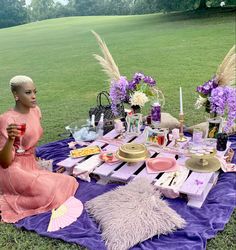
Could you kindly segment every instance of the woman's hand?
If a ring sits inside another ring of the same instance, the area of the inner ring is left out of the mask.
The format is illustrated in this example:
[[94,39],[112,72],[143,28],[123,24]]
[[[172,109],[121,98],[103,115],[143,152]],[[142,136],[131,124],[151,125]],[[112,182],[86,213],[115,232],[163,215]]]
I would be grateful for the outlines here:
[[18,125],[16,124],[9,124],[6,130],[7,130],[8,137],[9,139],[14,141],[17,136],[18,138],[19,134]]
[[20,134],[19,130],[17,129],[19,125],[11,123],[13,124],[9,124],[7,128],[6,127],[8,138],[8,139],[5,144],[3,148],[0,151],[0,166],[5,169],[9,167],[13,160],[13,157],[12,150],[14,146],[14,142],[15,138],[19,136]]

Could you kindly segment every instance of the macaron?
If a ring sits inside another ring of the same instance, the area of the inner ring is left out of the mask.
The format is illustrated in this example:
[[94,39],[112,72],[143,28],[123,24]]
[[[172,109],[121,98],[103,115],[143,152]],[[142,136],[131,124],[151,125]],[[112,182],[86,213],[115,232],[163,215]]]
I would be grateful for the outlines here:
[[113,156],[114,158],[113,153],[107,153],[106,156],[109,161],[113,160]]

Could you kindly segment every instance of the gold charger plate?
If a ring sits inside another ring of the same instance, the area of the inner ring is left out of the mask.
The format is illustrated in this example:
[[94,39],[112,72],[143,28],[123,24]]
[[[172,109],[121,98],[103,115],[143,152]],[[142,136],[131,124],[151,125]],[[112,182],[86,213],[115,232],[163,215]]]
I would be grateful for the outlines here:
[[207,159],[207,163],[204,165],[202,164],[201,159],[196,158],[192,158],[188,159],[185,163],[187,168],[195,172],[205,173],[214,172],[220,169],[221,167],[221,165],[218,159],[214,157]]

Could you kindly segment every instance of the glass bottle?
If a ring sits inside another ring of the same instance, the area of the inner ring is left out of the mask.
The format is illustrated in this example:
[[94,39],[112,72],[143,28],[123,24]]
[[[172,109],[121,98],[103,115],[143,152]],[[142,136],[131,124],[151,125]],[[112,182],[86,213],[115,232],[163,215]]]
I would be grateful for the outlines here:
[[97,125],[97,133],[99,136],[103,136],[104,132],[104,115],[102,112],[99,120],[99,121]]
[[151,105],[151,120],[152,124],[155,128],[158,127],[161,121],[161,104],[160,106],[159,102],[155,101],[157,102],[153,102]]
[[91,121],[90,126],[93,128],[95,128],[95,115],[93,114],[91,118]]

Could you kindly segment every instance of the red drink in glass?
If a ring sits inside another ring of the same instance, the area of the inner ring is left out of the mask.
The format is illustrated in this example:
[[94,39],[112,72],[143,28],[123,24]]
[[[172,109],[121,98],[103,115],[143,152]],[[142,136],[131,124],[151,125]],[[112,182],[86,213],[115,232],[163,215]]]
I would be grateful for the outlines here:
[[158,141],[158,145],[163,146],[165,141],[165,136],[163,135],[158,135],[157,139]]
[[20,124],[18,128],[18,129],[20,132],[20,136],[23,136],[25,134],[26,128],[26,124],[24,123],[22,124]]
[[152,120],[151,119],[151,115],[148,115],[146,119],[147,123],[147,125],[151,125]]
[[19,132],[19,146],[17,150],[15,151],[20,154],[21,154],[25,152],[25,150],[22,146],[22,140],[24,133],[25,135],[26,127],[26,123],[20,123],[22,124],[18,124],[17,128]]

